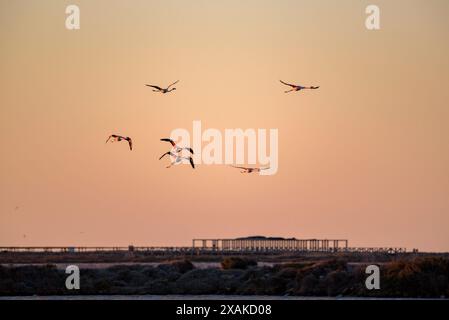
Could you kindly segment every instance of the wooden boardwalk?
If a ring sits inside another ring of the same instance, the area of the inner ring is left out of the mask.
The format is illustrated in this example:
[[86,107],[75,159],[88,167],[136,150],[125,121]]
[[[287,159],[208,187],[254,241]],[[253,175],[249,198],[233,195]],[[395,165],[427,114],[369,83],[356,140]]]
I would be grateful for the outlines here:
[[159,255],[175,255],[190,254],[195,255],[226,254],[270,254],[293,253],[315,253],[319,252],[326,253],[386,253],[393,254],[406,252],[406,248],[390,247],[348,247],[348,240],[342,239],[310,239],[251,237],[246,238],[228,239],[192,239],[192,246],[173,247],[167,246],[131,246],[126,247],[114,246],[105,246],[101,247],[89,246],[43,246],[0,247],[0,253],[12,252],[21,253],[71,253],[134,252],[138,252]]

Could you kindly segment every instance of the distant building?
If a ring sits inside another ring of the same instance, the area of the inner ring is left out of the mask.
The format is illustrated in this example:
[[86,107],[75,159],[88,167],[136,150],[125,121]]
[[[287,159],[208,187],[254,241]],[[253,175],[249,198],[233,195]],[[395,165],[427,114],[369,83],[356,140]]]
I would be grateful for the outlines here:
[[348,240],[344,239],[303,239],[276,237],[254,236],[249,236],[247,237],[241,237],[233,239],[193,239],[192,244],[193,249],[201,250],[224,251],[247,252],[301,251],[310,251],[333,252],[342,251],[348,249]]

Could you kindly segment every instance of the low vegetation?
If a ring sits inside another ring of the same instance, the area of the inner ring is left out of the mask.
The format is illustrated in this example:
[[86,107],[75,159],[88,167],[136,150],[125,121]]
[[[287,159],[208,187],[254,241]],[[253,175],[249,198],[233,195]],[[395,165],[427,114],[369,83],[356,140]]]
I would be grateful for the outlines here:
[[81,269],[81,290],[66,290],[65,285],[66,275],[64,270],[57,269],[54,265],[34,266],[0,266],[0,295],[98,295],[121,294],[229,294],[254,295],[340,296],[377,297],[449,297],[449,259],[439,257],[392,261],[381,265],[381,290],[367,290],[365,286],[366,273],[365,268],[367,264],[359,263],[349,263],[344,259],[332,259],[324,261],[307,261],[266,266],[257,266],[256,261],[233,257],[224,259],[221,264],[222,268],[197,269],[189,260],[178,260],[153,266],[143,265],[117,266],[101,269]]
[[229,269],[246,269],[249,267],[253,266],[257,266],[257,262],[254,260],[246,258],[238,257],[226,257],[221,261],[221,265],[222,269],[228,270]]

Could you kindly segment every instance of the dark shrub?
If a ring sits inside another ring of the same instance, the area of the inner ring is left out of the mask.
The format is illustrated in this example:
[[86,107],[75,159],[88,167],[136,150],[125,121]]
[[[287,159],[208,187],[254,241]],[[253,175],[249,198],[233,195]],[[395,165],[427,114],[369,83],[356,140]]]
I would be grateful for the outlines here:
[[274,294],[274,292],[279,292],[284,285],[284,281],[281,283],[275,280],[273,282],[273,274],[274,270],[270,267],[264,267],[260,268],[252,268],[246,271],[241,278],[242,284],[237,291],[238,294],[253,295],[261,295]]
[[194,269],[184,274],[178,279],[174,285],[175,287],[175,293],[182,294],[218,294],[220,286],[220,279],[221,271],[217,269]]
[[[295,295],[314,295],[318,296],[329,295],[333,295],[342,290],[343,282],[349,281],[346,278],[347,268],[346,261],[340,260],[329,260],[315,263],[311,265],[302,268],[297,272],[296,281],[297,282],[296,287],[293,291]],[[331,273],[335,273],[329,277],[327,276]],[[330,290],[329,285],[333,286]]]
[[171,271],[174,271],[182,274],[194,269],[194,265],[188,260],[184,259],[186,260],[176,260],[164,265],[170,267]]
[[332,271],[328,273],[324,281],[325,282],[325,286],[327,289],[327,295],[330,296],[336,296],[344,293],[345,291],[351,283],[352,278],[347,271],[337,270],[336,271]]
[[93,285],[93,287],[94,291],[98,294],[111,293],[111,290],[112,286],[111,281],[109,281],[105,279],[100,279],[96,281],[95,281]]
[[303,296],[312,295],[316,295],[317,290],[316,289],[319,281],[313,274],[309,274],[305,276],[304,276],[301,281],[300,281],[298,290],[295,293],[299,295],[305,295]]
[[295,268],[289,267],[283,267],[276,273],[276,277],[292,280],[295,279],[298,272],[299,271]]
[[172,293],[172,284],[166,279],[153,279],[148,281],[147,281],[144,286],[145,294],[161,294],[163,295]]
[[223,269],[227,270],[228,269],[246,269],[251,266],[257,266],[257,262],[253,260],[244,258],[236,257],[226,257],[221,261],[221,265]]
[[449,260],[441,258],[422,258],[409,261],[399,261],[390,263],[381,268],[381,291],[383,295],[390,296],[415,297],[434,297],[447,296],[449,293]]

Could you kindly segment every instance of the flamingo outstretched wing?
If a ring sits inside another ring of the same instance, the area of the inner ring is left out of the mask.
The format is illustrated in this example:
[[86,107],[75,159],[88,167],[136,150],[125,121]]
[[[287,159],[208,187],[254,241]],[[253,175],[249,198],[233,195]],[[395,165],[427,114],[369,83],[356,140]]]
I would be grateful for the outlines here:
[[174,148],[176,145],[176,143],[171,139],[167,138],[164,138],[160,139],[161,141],[170,142]]
[[280,81],[281,83],[285,85],[289,86],[293,88],[297,87],[297,85],[287,83],[281,80]]
[[179,80],[176,81],[168,86],[167,89],[171,89],[169,88],[171,87],[179,82]]
[[195,169],[195,165],[193,161],[192,157],[189,157],[189,161],[193,169]]
[[161,160],[164,156],[168,155],[172,155],[173,154],[169,151],[170,152],[167,152],[160,156],[159,160]]
[[244,170],[248,170],[250,168],[245,167],[235,166],[234,165],[230,165],[231,167]]
[[163,90],[161,87],[154,85],[145,84],[146,86],[151,87],[158,90]]

